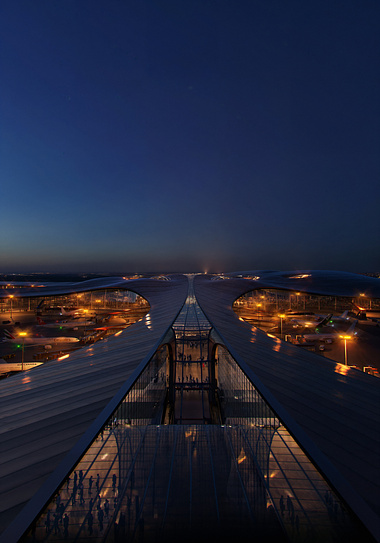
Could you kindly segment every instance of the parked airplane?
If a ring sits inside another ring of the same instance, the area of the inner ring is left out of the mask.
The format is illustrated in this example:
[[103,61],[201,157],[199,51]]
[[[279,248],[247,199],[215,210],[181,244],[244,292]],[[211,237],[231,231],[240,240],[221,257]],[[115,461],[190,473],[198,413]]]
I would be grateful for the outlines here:
[[84,308],[78,308],[71,310],[65,310],[65,309],[62,305],[60,308],[60,315],[63,316],[67,317],[72,316],[72,317],[89,316],[96,316],[96,312],[92,310],[82,309]]
[[300,315],[290,319],[290,321],[295,327],[300,326],[305,327],[309,327],[322,326],[328,323],[332,317],[332,314],[328,314],[327,316],[319,315]]
[[39,317],[37,317],[38,326],[42,326],[48,328],[57,328],[61,329],[65,328],[72,329],[79,327],[84,327],[93,325],[96,324],[92,321],[75,320],[71,321],[59,321],[52,323],[46,323]]
[[[340,334],[336,331],[332,332],[318,332],[316,328],[315,333],[303,334],[302,337],[307,341],[324,341],[328,343],[338,339]],[[357,323],[356,319],[351,325],[344,333],[345,337],[346,336],[356,337],[354,330]]]
[[333,326],[337,323],[347,323],[350,319],[348,315],[349,310],[345,310],[340,316],[332,316],[328,324],[330,324]]
[[50,338],[42,337],[17,337],[11,334],[8,330],[4,330],[4,334],[5,336],[4,341],[14,343],[21,344],[21,343],[27,346],[38,345],[49,345],[59,343],[74,343],[79,342],[79,339],[74,337],[54,337]]
[[127,323],[125,318],[113,316],[111,315],[110,317],[105,320],[110,324],[108,325],[126,325]]

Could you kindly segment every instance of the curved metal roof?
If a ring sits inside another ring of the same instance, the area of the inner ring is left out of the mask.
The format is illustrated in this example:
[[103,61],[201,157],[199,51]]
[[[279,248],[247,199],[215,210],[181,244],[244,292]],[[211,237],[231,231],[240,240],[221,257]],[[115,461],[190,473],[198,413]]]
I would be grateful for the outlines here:
[[[120,281],[120,277],[93,281],[87,286],[85,281],[74,285],[63,285],[37,289],[39,296],[74,292],[94,288],[123,288],[134,291],[147,299],[150,305],[149,318],[145,318],[124,330],[122,334],[76,352],[66,360],[49,362],[30,371],[0,382],[0,454],[1,458],[0,477],[0,531],[11,522],[23,506],[36,492],[118,392],[123,391],[125,384],[133,381],[154,353],[179,312],[186,298],[188,282],[185,276],[172,276],[170,281],[157,281],[150,279],[140,279],[133,281]],[[22,289],[18,295],[28,295],[28,289]]]
[[[342,366],[310,352],[304,351],[283,341],[271,338],[253,326],[239,320],[232,308],[233,302],[244,293],[256,288],[289,288],[289,281],[278,276],[267,282],[260,280],[233,279],[222,281],[212,281],[206,276],[197,276],[195,280],[195,293],[200,306],[228,349],[301,446],[366,525],[378,530],[380,509],[378,500],[380,487],[379,473],[380,461],[380,379]],[[347,277],[334,273],[325,279],[317,273],[313,277],[312,292],[346,295],[356,289],[356,285],[346,283]]]
[[252,289],[261,288],[271,288],[305,292],[309,294],[317,294],[331,296],[338,296],[357,297],[364,293],[367,297],[380,298],[380,279],[364,275],[347,272],[328,270],[307,270],[285,271],[265,271],[258,270],[247,272],[237,272],[232,274],[228,274],[229,277],[236,278],[250,276],[259,278],[252,282]]

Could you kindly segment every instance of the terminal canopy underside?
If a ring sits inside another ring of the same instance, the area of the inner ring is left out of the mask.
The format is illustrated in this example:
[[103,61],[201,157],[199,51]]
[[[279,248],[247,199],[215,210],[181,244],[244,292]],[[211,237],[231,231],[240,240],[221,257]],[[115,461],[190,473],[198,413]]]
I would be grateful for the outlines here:
[[89,446],[73,460],[58,468],[43,490],[19,516],[18,521],[24,524],[24,529],[12,527],[3,536],[19,533],[19,541],[137,542],[206,541],[292,541],[296,542],[373,541],[371,534],[346,500],[331,483],[285,425],[282,417],[265,398],[266,389],[260,390],[231,352],[219,332],[203,312],[195,295],[193,276],[189,276],[188,294],[184,305],[147,362],[114,406],[93,431]]

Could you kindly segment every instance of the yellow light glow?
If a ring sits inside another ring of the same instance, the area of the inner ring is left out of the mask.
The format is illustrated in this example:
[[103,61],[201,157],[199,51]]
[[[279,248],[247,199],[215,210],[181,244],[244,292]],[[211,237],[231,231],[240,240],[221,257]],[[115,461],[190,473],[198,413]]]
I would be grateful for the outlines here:
[[340,335],[339,337],[342,339],[348,340],[352,339],[352,336],[348,335]]
[[27,332],[19,332],[19,334],[18,335],[22,337],[26,337],[27,336]]
[[347,374],[349,371],[349,367],[345,365],[339,364],[340,363],[336,364],[335,369],[334,371],[342,375],[347,375]]
[[278,314],[278,317],[281,318],[286,318],[286,315],[284,314]]
[[63,360],[69,357],[69,354],[65,354],[67,355],[63,355],[56,360],[60,361]]

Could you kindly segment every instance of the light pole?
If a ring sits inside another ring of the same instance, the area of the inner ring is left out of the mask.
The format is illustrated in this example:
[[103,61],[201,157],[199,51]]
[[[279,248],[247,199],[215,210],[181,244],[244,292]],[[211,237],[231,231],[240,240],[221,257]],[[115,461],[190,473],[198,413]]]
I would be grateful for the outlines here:
[[347,340],[351,340],[352,338],[352,336],[348,335],[340,335],[340,338],[344,340],[344,363],[347,367]]
[[260,303],[258,303],[257,306],[257,320],[259,324],[259,308],[260,308],[262,304]]
[[12,321],[12,308],[13,300],[14,296],[12,295],[9,296],[10,300],[10,317]]
[[279,314],[278,316],[280,319],[280,339],[282,339],[283,331],[282,323],[283,319],[287,316],[284,314]]
[[24,369],[24,341],[27,334],[26,332],[19,332],[19,336],[21,336],[23,341],[22,344],[22,372]]

